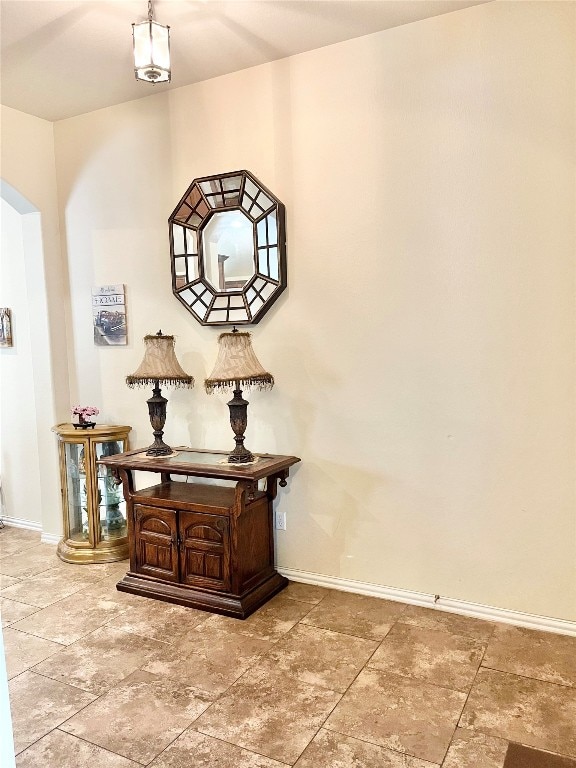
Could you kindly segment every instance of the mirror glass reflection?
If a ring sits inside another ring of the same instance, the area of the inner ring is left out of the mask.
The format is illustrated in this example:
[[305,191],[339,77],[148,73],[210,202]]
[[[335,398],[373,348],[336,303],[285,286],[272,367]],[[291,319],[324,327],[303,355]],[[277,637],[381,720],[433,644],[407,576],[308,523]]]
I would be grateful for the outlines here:
[[259,322],[286,287],[285,209],[282,203],[248,171],[243,170],[194,179],[169,217],[173,293],[202,325],[246,324]]
[[240,210],[222,212],[213,214],[206,225],[202,229],[202,242],[205,277],[217,291],[236,291],[243,288],[254,274],[255,267],[254,258],[253,224]]

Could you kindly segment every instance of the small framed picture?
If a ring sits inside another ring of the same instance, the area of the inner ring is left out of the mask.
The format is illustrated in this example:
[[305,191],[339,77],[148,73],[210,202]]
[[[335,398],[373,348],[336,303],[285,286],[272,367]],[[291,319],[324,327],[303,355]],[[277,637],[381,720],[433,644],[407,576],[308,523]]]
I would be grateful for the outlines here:
[[127,345],[127,327],[124,284],[93,287],[92,292],[93,326],[94,332],[94,343],[99,346],[122,345]]
[[0,308],[0,347],[12,347],[13,345],[11,309],[4,307]]

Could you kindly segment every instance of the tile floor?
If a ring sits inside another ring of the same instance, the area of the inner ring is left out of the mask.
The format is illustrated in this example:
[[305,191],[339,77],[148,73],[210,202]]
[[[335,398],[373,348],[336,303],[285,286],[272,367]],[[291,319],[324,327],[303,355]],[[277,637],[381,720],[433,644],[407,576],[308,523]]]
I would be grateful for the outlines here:
[[37,533],[8,527],[0,530],[0,601],[18,768],[286,768],[503,768],[516,754],[535,754],[509,742],[537,749],[538,766],[576,766],[576,638],[520,629],[398,603],[294,583],[244,622],[118,592],[114,586],[126,570],[127,562],[80,567],[60,562],[53,546],[41,544]]

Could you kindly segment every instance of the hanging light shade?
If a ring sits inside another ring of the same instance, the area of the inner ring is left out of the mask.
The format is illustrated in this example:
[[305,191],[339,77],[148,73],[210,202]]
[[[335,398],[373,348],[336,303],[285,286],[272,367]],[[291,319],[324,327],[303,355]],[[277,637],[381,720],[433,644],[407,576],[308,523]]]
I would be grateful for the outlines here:
[[171,78],[170,59],[170,37],[169,26],[164,26],[153,20],[152,0],[148,0],[148,19],[144,22],[132,24],[133,30],[134,69],[136,79],[152,83],[165,82],[170,82]]

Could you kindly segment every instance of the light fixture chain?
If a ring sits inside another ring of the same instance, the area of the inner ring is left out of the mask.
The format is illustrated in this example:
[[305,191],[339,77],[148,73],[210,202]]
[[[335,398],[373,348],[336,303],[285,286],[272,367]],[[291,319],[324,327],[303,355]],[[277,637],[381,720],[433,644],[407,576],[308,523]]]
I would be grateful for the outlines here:
[[148,0],[148,20],[132,24],[133,36],[134,70],[136,79],[148,82],[153,84],[162,82],[168,84],[171,80],[170,55],[170,30],[169,26],[157,23],[154,19],[154,13],[153,0]]

